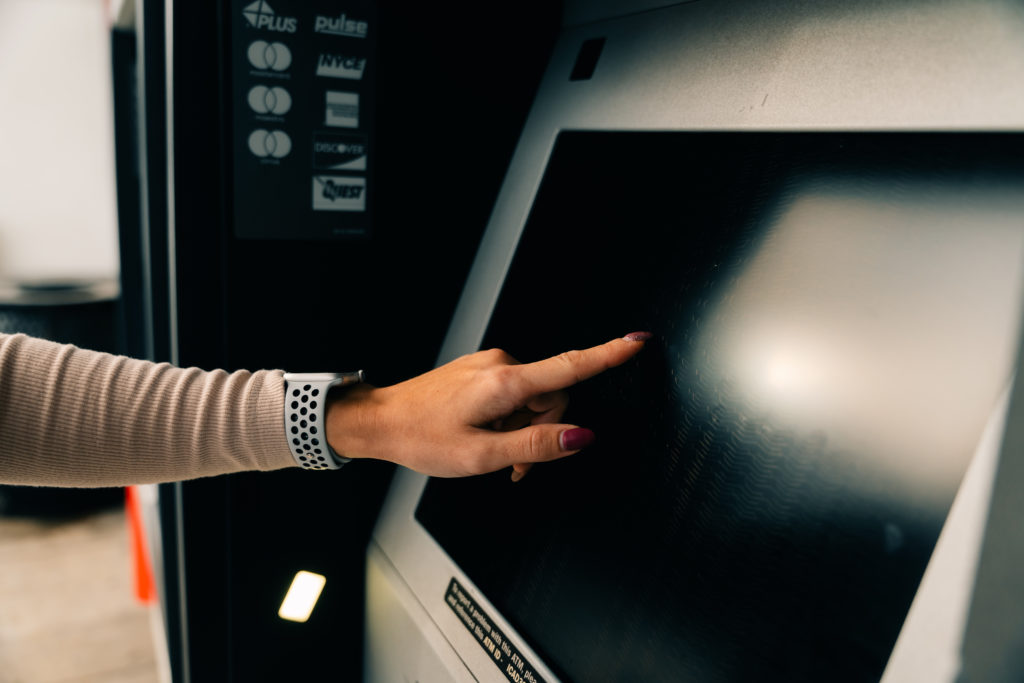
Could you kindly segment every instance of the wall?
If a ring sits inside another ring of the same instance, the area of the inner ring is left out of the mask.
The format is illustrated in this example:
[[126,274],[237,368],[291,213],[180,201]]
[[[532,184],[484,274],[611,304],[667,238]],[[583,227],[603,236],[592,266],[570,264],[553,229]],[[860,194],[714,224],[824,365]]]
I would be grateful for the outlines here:
[[109,34],[104,3],[99,0],[0,0],[0,280],[116,276],[118,267],[110,80]]

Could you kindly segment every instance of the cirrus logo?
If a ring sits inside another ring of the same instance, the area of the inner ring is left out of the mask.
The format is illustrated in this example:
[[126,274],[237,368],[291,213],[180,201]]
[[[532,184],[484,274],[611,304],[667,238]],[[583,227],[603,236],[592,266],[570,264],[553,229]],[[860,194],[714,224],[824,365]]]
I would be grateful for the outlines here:
[[298,18],[277,15],[268,3],[263,0],[258,0],[243,8],[243,15],[250,26],[254,28],[280,32],[295,33],[297,29]]

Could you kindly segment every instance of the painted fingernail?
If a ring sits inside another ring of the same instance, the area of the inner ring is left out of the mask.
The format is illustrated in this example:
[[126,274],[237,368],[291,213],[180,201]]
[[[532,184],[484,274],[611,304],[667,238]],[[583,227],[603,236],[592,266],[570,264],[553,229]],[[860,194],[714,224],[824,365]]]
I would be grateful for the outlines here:
[[625,335],[624,339],[628,341],[647,341],[653,336],[651,332],[642,331],[640,332],[635,332]]
[[581,449],[591,444],[595,438],[594,432],[585,428],[575,428],[561,432],[560,443],[562,450],[567,451],[573,451]]
[[521,472],[517,470],[513,469],[511,473],[511,482],[517,482],[521,480],[525,476],[525,472]]

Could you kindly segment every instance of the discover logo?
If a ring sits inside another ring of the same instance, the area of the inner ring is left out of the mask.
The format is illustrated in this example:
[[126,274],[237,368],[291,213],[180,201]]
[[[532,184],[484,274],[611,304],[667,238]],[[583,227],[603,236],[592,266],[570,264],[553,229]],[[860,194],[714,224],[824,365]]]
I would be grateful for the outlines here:
[[313,146],[314,168],[321,170],[336,170],[363,171],[367,170],[367,141],[365,136],[359,135],[327,133],[315,133]]

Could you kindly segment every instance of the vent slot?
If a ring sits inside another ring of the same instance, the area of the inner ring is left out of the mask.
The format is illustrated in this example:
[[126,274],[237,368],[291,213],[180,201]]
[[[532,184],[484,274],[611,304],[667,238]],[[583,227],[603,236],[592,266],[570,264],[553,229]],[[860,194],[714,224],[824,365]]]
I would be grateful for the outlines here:
[[595,68],[604,46],[606,37],[587,39],[581,46],[569,79],[571,81],[587,80],[591,78],[594,72]]

